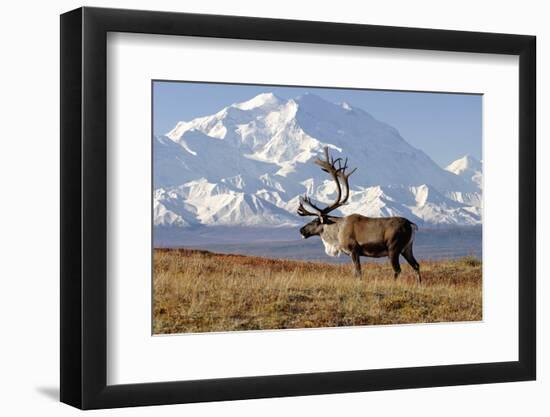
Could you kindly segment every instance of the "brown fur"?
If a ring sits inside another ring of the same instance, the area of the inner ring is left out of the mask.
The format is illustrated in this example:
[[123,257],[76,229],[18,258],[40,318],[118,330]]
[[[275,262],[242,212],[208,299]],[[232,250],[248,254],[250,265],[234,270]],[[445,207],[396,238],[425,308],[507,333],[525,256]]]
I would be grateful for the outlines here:
[[394,278],[398,277],[401,271],[399,260],[401,254],[417,273],[418,282],[422,282],[418,263],[414,257],[412,249],[416,225],[405,218],[400,217],[378,218],[370,218],[355,213],[342,218],[328,215],[329,213],[346,204],[349,197],[349,178],[355,169],[347,174],[347,157],[343,163],[341,158],[330,158],[328,147],[324,147],[324,159],[317,158],[314,162],[321,167],[323,171],[329,173],[335,182],[337,191],[336,200],[330,205],[322,209],[315,205],[308,196],[301,197],[297,212],[301,216],[316,216],[317,218],[300,229],[303,239],[315,235],[319,235],[323,241],[326,253],[331,256],[338,256],[342,253],[350,255],[354,264],[356,275],[361,276],[360,256],[364,256],[377,258],[388,256],[394,271]]
[[414,257],[412,250],[416,225],[403,217],[375,218],[366,217],[358,214],[353,214],[342,218],[329,216],[324,223],[317,219],[309,223],[300,230],[301,234],[305,238],[315,235],[319,235],[326,245],[334,249],[333,253],[326,252],[332,256],[344,253],[351,257],[355,267],[355,274],[361,276],[360,256],[377,258],[389,256],[394,272],[394,278],[398,277],[401,271],[399,260],[401,254],[417,273],[418,282],[422,282],[418,263]]

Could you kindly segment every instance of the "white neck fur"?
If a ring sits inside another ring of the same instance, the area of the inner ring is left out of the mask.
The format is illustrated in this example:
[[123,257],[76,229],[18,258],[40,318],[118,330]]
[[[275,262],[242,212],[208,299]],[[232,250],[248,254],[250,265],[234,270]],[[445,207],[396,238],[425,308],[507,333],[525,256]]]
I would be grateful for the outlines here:
[[324,245],[326,254],[333,257],[337,257],[340,256],[341,252],[339,245],[337,241],[328,241],[323,238],[323,236],[321,236],[322,241]]

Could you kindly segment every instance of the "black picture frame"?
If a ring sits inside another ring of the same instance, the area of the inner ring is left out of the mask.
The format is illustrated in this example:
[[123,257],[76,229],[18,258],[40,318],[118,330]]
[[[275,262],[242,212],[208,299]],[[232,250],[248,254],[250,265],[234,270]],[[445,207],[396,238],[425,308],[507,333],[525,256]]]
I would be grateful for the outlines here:
[[[536,79],[536,38],[531,36],[287,20],[84,7],[61,15],[61,350],[61,401],[82,409],[105,408],[351,392],[534,380],[536,376],[536,143],[535,137]],[[517,55],[519,62],[519,350],[519,361],[436,366],[248,377],[119,385],[106,385],[107,367],[107,272],[107,180],[106,41],[108,32],[120,32],[328,44]]]

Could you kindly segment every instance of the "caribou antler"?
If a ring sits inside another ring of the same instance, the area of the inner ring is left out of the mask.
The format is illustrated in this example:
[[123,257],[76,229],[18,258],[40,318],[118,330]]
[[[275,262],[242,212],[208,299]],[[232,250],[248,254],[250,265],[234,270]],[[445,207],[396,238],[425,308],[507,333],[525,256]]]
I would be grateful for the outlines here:
[[[320,208],[313,203],[311,199],[307,196],[302,196],[304,197],[300,197],[300,201],[299,206],[297,211],[300,216],[321,216],[323,213],[323,209]],[[304,207],[304,203],[308,206],[314,209],[314,213],[308,210]]]
[[[337,198],[333,204],[323,209],[321,209],[314,204],[309,197],[305,196],[300,199],[300,203],[298,209],[298,214],[302,216],[317,216],[321,217],[325,216],[332,211],[346,203],[349,197],[349,177],[355,172],[356,168],[346,174],[348,158],[346,158],[342,164],[342,158],[332,158],[329,154],[328,147],[324,147],[325,160],[318,158],[313,162],[321,167],[322,170],[330,174],[333,179],[336,183],[337,189]],[[311,212],[304,207],[304,203],[312,208],[317,212]],[[342,200],[342,185],[344,186],[345,192],[344,198]]]

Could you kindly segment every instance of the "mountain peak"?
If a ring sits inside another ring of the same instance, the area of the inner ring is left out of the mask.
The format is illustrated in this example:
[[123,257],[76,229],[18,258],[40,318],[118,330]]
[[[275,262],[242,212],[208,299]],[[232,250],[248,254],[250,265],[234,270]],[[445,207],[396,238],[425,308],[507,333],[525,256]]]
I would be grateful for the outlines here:
[[274,107],[279,105],[285,100],[283,100],[272,92],[268,92],[259,94],[251,99],[241,103],[234,104],[232,107],[238,108],[242,110],[251,110],[260,107]]
[[470,180],[474,183],[480,188],[482,187],[482,163],[473,156],[467,154],[461,158],[457,159],[444,169],[456,175]]
[[346,110],[348,110],[348,111],[353,109],[351,105],[345,101],[341,103],[341,107]]
[[482,166],[481,162],[474,157],[468,154],[467,154],[462,157],[454,161],[445,168],[446,170],[454,173],[458,175],[467,170],[480,171]]

